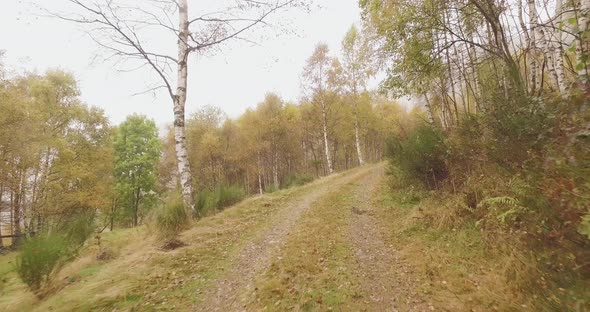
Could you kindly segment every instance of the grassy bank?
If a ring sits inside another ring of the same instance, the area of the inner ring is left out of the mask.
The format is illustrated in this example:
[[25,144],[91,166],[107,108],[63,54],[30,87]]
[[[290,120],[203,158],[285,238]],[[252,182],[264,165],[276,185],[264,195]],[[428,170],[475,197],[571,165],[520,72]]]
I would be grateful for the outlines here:
[[468,210],[462,194],[454,195],[438,191],[424,191],[409,187],[401,187],[392,180],[382,185],[377,198],[379,219],[390,243],[399,248],[404,258],[413,263],[422,283],[419,290],[430,297],[435,306],[452,311],[587,311],[589,307],[589,282],[574,276],[565,276],[559,271],[547,270],[547,263],[542,263],[543,255],[523,245],[518,233],[498,229],[494,231],[483,230],[481,222]]

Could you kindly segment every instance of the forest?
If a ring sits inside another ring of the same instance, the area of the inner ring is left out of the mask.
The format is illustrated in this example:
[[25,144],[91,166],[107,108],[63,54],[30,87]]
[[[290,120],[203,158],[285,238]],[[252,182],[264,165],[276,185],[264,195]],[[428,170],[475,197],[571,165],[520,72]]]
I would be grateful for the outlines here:
[[[114,124],[103,110],[82,100],[77,78],[65,69],[52,69],[42,73],[15,74],[0,62],[0,301],[11,310],[157,310],[156,303],[169,310],[303,310],[580,311],[590,308],[590,1],[536,0],[358,0],[361,23],[350,27],[337,47],[318,42],[300,70],[300,100],[288,100],[271,91],[236,117],[229,117],[220,106],[204,105],[186,115],[187,93],[199,91],[188,79],[191,58],[226,49],[245,34],[268,27],[267,18],[294,10],[315,10],[311,0],[220,1],[209,13],[191,1],[156,0],[141,8],[132,0],[105,1],[65,0],[66,8],[45,10],[57,22],[83,28],[99,48],[117,58],[133,61],[155,74],[175,116],[166,127],[158,127],[155,121],[141,112],[130,115],[121,124]],[[147,34],[158,29],[172,34],[173,52],[152,50]],[[138,268],[123,273],[126,265]],[[108,281],[115,271],[122,276]],[[247,249],[254,243],[258,252]]]

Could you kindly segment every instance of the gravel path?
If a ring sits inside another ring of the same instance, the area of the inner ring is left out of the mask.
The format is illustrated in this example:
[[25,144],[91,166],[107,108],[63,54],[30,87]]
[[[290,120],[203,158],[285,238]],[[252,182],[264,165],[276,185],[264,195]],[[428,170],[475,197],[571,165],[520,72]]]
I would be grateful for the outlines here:
[[268,268],[272,256],[280,251],[286,237],[304,212],[315,202],[328,192],[336,189],[354,180],[371,168],[361,169],[353,173],[333,176],[318,181],[311,185],[311,190],[295,198],[281,210],[272,222],[273,226],[261,232],[231,261],[233,265],[204,295],[200,305],[194,308],[195,311],[239,311],[244,310],[244,304],[250,298],[241,298],[240,295],[252,293],[254,278]]
[[372,204],[374,192],[379,184],[384,178],[384,168],[380,167],[378,171],[359,181],[353,195],[351,212],[352,216],[349,232],[359,270],[360,280],[365,292],[369,296],[364,300],[368,311],[428,311],[434,308],[427,304],[420,296],[417,290],[416,280],[412,276],[412,269],[397,253],[394,246],[385,245],[378,221],[375,217],[375,209]]

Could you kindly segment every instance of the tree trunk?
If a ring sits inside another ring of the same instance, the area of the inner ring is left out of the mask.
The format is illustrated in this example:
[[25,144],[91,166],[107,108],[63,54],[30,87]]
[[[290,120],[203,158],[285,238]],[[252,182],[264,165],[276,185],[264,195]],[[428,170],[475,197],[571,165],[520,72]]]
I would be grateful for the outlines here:
[[426,107],[427,117],[430,124],[434,124],[435,120],[434,121],[434,116],[432,108],[432,106],[428,97],[427,92],[423,92],[423,95],[425,99],[426,103]]
[[323,136],[325,153],[328,169],[328,173],[331,174],[333,173],[333,169],[331,157],[329,149],[328,133],[327,124],[327,114],[325,104],[323,99],[321,99],[322,103],[321,102],[322,118],[322,122]]
[[518,16],[519,24],[521,28],[524,35],[524,40],[526,48],[524,56],[525,72],[525,87],[529,90],[531,89],[531,85],[533,85],[531,80],[530,73],[527,72],[530,70],[530,56],[529,58],[530,50],[530,42],[531,42],[528,30],[524,21],[523,15],[523,11],[522,0],[518,0]]
[[553,29],[552,34],[553,34],[551,42],[552,48],[555,54],[555,68],[558,81],[558,86],[559,92],[563,94],[568,92],[569,87],[567,82],[565,66],[564,67],[563,32],[557,26],[562,25],[563,21],[563,5],[562,0],[556,0],[555,15],[559,17],[556,25],[552,21]]
[[261,163],[260,152],[258,152],[258,181],[259,195],[263,195],[262,177],[261,168]]
[[[354,107],[354,116],[355,136],[355,141],[356,149],[360,166],[363,166],[365,162],[363,158],[360,140],[360,133],[358,117],[358,106],[356,102],[355,102]],[[355,101],[356,101],[356,95],[355,97]]]
[[536,8],[534,0],[527,0],[528,7],[529,13],[529,17],[530,33],[529,31],[530,43],[529,48],[530,54],[529,58],[530,62],[530,74],[531,82],[530,89],[531,87],[530,93],[533,94],[540,89],[540,80],[538,76],[538,63],[536,57],[536,37],[537,27],[538,21]]
[[189,34],[188,9],[188,5],[187,0],[178,0],[179,16],[179,29],[178,52],[178,77],[176,94],[174,100],[174,130],[175,148],[182,195],[185,208],[189,209],[196,214],[193,198],[192,179],[188,156],[185,129],[185,107],[187,91],[188,65],[189,48],[187,43]]
[[116,199],[113,199],[112,202],[111,210],[110,221],[110,230],[112,233],[114,226],[114,222],[116,206]]
[[279,186],[278,171],[278,155],[275,149],[273,164],[273,181],[275,189],[276,190],[278,190],[280,185]]
[[587,84],[588,80],[587,63],[584,59],[585,54],[588,53],[587,45],[586,40],[584,40],[585,33],[588,29],[588,14],[590,10],[590,0],[576,0],[577,27],[577,31],[576,54],[576,67],[578,76],[578,80],[583,84]]
[[[4,222],[2,211],[3,198],[4,192],[4,185],[3,180],[1,184],[0,182],[0,249],[2,249],[4,245],[3,243],[2,234],[2,229]],[[0,173],[0,177],[2,176]]]
[[133,205],[134,211],[133,222],[133,226],[136,227],[138,226],[138,217],[139,205],[141,193],[141,188],[138,187],[136,191],[136,192]]
[[547,42],[546,36],[544,31],[542,27],[538,27],[538,32],[540,39],[541,50],[542,50],[546,59],[546,63],[548,67],[549,75],[551,80],[557,89],[560,89],[560,83],[559,78],[557,72],[555,56],[556,52],[556,45],[552,42]]
[[12,246],[18,246],[21,236],[22,232],[21,231],[21,221],[22,217],[21,204],[21,199],[23,190],[23,186],[24,180],[21,172],[21,176],[19,178],[19,184],[16,188],[13,199],[13,228],[12,233],[14,236],[12,240]]

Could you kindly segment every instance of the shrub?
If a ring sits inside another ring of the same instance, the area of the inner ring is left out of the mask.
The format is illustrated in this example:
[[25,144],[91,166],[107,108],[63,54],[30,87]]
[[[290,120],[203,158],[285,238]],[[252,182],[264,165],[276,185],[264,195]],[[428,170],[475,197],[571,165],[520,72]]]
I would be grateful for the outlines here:
[[154,220],[158,235],[161,239],[168,240],[174,239],[178,234],[181,231],[186,228],[189,222],[189,216],[184,206],[180,195],[175,195],[173,196],[169,196],[154,212]]
[[53,274],[57,273],[62,265],[66,263],[74,257],[94,230],[94,212],[85,210],[65,216],[59,224],[58,223],[35,236],[29,238],[22,244],[19,255],[16,260],[16,270],[21,279],[35,292],[39,291],[43,285],[48,282]]
[[54,234],[44,234],[28,239],[22,244],[19,256],[16,261],[16,272],[20,277],[29,287],[32,291],[36,292],[41,288],[44,283],[48,282],[52,274],[56,272],[63,262],[69,257],[71,250],[68,240],[62,235],[56,233]]
[[387,155],[401,170],[402,175],[407,179],[411,180],[416,179],[424,183],[430,188],[434,188],[438,187],[438,183],[446,178],[448,174],[447,167],[444,160],[447,152],[443,134],[439,129],[427,124],[420,124],[406,137],[390,137],[387,142]]

